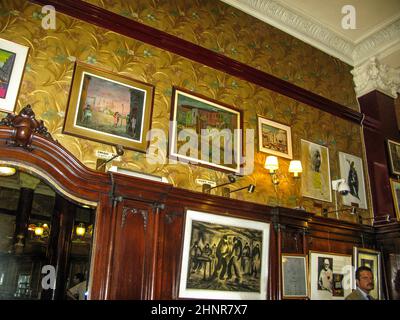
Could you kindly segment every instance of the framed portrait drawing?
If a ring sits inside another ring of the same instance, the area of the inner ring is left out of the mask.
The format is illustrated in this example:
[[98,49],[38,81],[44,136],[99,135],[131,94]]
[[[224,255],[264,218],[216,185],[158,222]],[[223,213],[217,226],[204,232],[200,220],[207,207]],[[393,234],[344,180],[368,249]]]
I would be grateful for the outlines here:
[[331,202],[332,199],[330,171],[329,158],[329,151],[327,147],[301,139],[301,161],[303,166],[303,170],[301,182],[302,196],[317,199],[322,201]]
[[258,131],[259,151],[278,156],[290,159],[292,159],[292,150],[291,129],[289,126],[276,122],[266,119],[258,115]]
[[310,298],[313,300],[344,300],[345,297],[352,292],[353,283],[352,266],[352,256],[348,255],[310,251],[309,255],[310,255],[309,261],[310,267]]
[[358,205],[358,207],[363,209],[367,209],[367,203],[364,178],[362,159],[359,157],[342,152],[339,152],[339,160],[340,172],[341,178],[344,178],[349,185],[350,191],[347,195],[342,197],[343,204],[350,206],[354,203]]
[[[379,251],[362,248],[357,247],[353,247],[353,251],[354,263],[355,270],[361,266],[365,266],[369,267],[372,271],[374,277],[374,281],[375,285],[373,290],[369,293],[373,298],[379,300],[381,297],[381,254]],[[356,281],[354,274],[354,290],[356,287]]]
[[282,253],[281,256],[282,280],[282,291],[281,289],[283,299],[296,299],[307,298],[309,295],[308,266],[308,260],[307,255],[297,254],[286,254]]
[[225,171],[239,173],[242,151],[242,117],[241,112],[229,106],[200,95],[178,88],[174,87],[172,97],[172,110],[171,114],[172,128],[169,145],[169,154],[171,158],[188,163],[188,162],[206,166]]
[[29,48],[25,46],[0,38],[0,107],[0,111],[2,111],[10,113],[14,111],[26,61]]
[[396,214],[398,222],[399,221],[400,221],[400,180],[390,179],[390,182],[393,200]]
[[63,132],[64,133],[112,145],[121,145],[125,148],[145,152],[147,147],[146,135],[150,128],[154,90],[154,86],[109,71],[100,69],[90,65],[77,62],[75,68]]
[[179,293],[179,298],[222,299],[266,300],[267,296],[266,288],[267,288],[269,252],[269,242],[270,224],[257,221],[230,217],[203,212],[187,210],[186,215],[180,276]]
[[392,174],[396,175],[400,175],[400,143],[388,139],[387,141],[389,157],[390,166]]

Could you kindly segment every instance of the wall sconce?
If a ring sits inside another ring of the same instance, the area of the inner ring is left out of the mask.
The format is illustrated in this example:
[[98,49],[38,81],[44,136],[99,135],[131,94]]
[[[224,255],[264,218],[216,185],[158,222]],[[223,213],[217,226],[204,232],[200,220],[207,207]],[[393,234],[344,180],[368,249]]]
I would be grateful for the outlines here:
[[39,224],[35,227],[34,231],[35,235],[39,237],[39,238],[43,235],[44,231],[44,227],[40,224]]
[[85,235],[86,231],[86,229],[84,223],[79,223],[79,224],[76,228],[76,232],[77,236],[82,237]]
[[[119,145],[116,145],[116,154],[109,159],[108,160],[102,159],[97,159],[96,170],[100,171],[105,172],[105,168],[106,164],[113,160],[119,156],[121,156],[125,153],[124,152],[123,146]],[[104,168],[101,170],[99,169]]]
[[250,185],[240,188],[239,188],[235,190],[230,191],[229,188],[224,188],[223,191],[223,196],[230,197],[230,194],[241,190],[247,189],[247,192],[250,194],[254,192],[255,190],[255,185],[251,184],[248,184]]
[[[279,184],[279,179],[277,175],[277,172],[279,168],[278,158],[275,156],[267,156],[264,167],[268,170],[271,176],[271,178],[272,182],[275,186]],[[288,171],[293,174],[293,178],[298,179],[300,178],[299,174],[302,173],[302,165],[300,160],[291,160],[290,163]]]
[[345,179],[340,179],[336,180],[333,180],[332,183],[332,188],[335,192],[334,191],[335,199],[335,210],[337,218],[338,220],[339,218],[338,212],[339,212],[338,208],[338,204],[337,193],[342,194],[340,195],[345,196],[349,194],[350,190],[349,186],[346,182]]
[[16,169],[12,167],[4,166],[0,166],[0,176],[11,176],[15,174],[16,173]]
[[235,182],[236,182],[237,178],[234,174],[229,174],[228,176],[229,182],[213,187],[212,188],[210,184],[203,184],[202,187],[202,192],[205,193],[210,194],[211,190],[214,189],[231,184]]

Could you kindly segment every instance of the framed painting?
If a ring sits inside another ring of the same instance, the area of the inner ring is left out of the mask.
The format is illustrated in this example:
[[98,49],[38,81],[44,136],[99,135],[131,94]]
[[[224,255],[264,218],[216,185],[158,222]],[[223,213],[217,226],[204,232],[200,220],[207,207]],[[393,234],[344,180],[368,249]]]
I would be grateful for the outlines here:
[[282,253],[281,256],[282,280],[282,291],[281,289],[283,299],[295,299],[308,298],[309,292],[308,269],[308,260],[307,255],[299,254],[286,254]]
[[292,150],[291,129],[289,126],[276,122],[266,119],[258,115],[258,131],[259,151],[278,156],[290,159],[292,159]]
[[328,202],[332,202],[331,181],[330,174],[329,155],[329,151],[327,147],[301,139],[301,161],[303,165],[303,170],[301,182],[302,196],[312,198]]
[[25,46],[0,38],[0,111],[11,113],[14,111],[26,61],[29,48]]
[[186,214],[180,276],[179,293],[179,298],[222,299],[230,299],[265,300],[267,296],[267,287],[269,252],[269,242],[270,224],[257,221],[230,217],[203,212],[187,210]]
[[400,180],[390,179],[390,182],[393,200],[396,214],[398,222],[399,221],[400,221]]
[[343,152],[339,152],[339,162],[341,178],[345,179],[349,186],[350,190],[348,195],[341,197],[344,205],[352,206],[353,204],[357,204],[359,208],[367,209],[367,203],[364,179],[364,175],[363,168],[362,159],[353,155],[348,154]]
[[392,140],[387,140],[389,157],[390,166],[392,174],[400,176],[400,143],[396,142]]
[[[379,251],[362,248],[357,247],[353,247],[353,251],[354,263],[355,270],[361,266],[365,266],[369,267],[372,271],[374,279],[374,289],[369,293],[374,299],[379,300],[381,297],[381,254]],[[355,273],[354,276],[354,290],[356,284]]]
[[310,266],[310,298],[313,300],[344,300],[346,296],[352,292],[353,285],[352,264],[352,256],[340,254],[310,251],[310,256],[309,260]]
[[146,139],[147,133],[150,129],[154,90],[152,85],[124,76],[78,62],[75,67],[71,91],[63,131],[64,133],[112,145],[121,145],[125,148],[145,152],[148,144]]
[[202,165],[229,172],[240,173],[240,167],[242,152],[242,117],[241,112],[227,105],[179,88],[174,87],[172,97],[172,110],[171,114],[172,128],[170,136],[169,150],[171,158],[188,163],[192,163]]

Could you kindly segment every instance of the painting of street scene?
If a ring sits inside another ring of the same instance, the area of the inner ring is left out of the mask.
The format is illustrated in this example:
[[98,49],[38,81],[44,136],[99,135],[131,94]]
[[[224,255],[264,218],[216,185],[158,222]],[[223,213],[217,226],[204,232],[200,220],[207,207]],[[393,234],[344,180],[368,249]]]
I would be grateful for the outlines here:
[[82,86],[80,94],[79,106],[76,116],[76,126],[82,127],[121,137],[123,137],[139,141],[142,137],[142,128],[144,109],[146,97],[146,91],[120,83],[99,77],[85,72],[83,76]]
[[[241,153],[241,132],[234,129],[240,129],[240,112],[217,103],[179,90],[175,90],[174,107],[174,133],[176,137],[183,133],[188,139],[177,139],[172,152],[180,156],[185,156],[190,160],[201,160],[206,164],[237,169]],[[196,150],[196,155],[188,154],[188,148],[182,148],[189,141],[194,142],[193,145]]]
[[186,214],[184,243],[180,281],[180,297],[215,299],[266,299],[266,293],[268,270],[269,224],[257,221],[212,214],[196,211],[188,210]]
[[259,147],[259,151],[279,156],[286,158],[292,159],[291,129],[290,127],[258,116],[258,127]]
[[5,98],[7,93],[10,81],[10,79],[14,64],[16,55],[15,53],[7,51],[3,49],[0,49],[0,98]]

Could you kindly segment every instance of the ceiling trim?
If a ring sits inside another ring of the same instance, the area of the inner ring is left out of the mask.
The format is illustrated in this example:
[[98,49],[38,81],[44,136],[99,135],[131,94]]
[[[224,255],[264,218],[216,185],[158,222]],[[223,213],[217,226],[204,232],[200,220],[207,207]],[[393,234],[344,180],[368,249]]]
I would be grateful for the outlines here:
[[386,50],[400,43],[400,17],[376,31],[357,43],[350,41],[338,33],[296,10],[287,7],[275,0],[220,0],[267,23],[309,44],[332,56],[337,58],[353,66],[361,64],[372,56],[381,54]]

